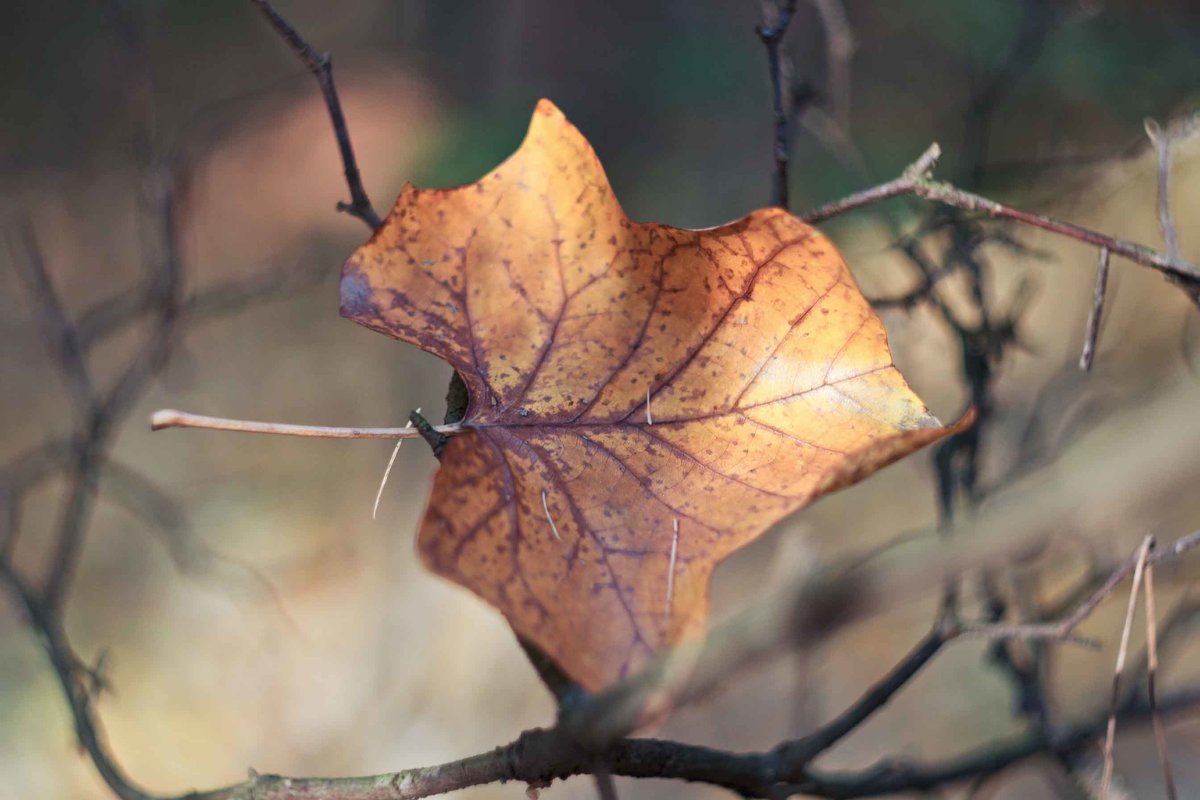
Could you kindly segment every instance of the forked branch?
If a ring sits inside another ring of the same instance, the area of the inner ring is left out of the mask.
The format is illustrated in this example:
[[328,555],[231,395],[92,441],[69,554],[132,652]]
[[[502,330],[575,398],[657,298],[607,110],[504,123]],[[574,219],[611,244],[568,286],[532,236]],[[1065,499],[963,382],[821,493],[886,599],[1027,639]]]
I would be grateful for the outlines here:
[[1078,225],[1013,207],[958,188],[949,183],[934,180],[930,174],[942,152],[935,142],[896,179],[813,209],[800,217],[806,222],[816,224],[855,209],[875,204],[893,197],[911,195],[989,217],[1011,220],[1098,247],[1107,248],[1109,252],[1192,285],[1200,284],[1200,268],[1176,256],[1162,253],[1148,246],[1112,237]]

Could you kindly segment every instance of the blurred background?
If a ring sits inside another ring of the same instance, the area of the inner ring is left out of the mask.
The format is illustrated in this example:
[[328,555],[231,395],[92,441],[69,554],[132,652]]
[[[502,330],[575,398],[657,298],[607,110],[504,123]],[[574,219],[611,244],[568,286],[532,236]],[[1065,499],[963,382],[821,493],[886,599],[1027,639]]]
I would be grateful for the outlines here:
[[[367,231],[333,206],[347,195],[328,119],[314,80],[247,1],[15,2],[0,9],[0,210],[7,228],[27,219],[67,311],[76,315],[141,285],[146,246],[147,161],[173,165],[180,260],[189,292],[291,270],[304,277],[290,291],[187,327],[158,377],[115,435],[111,460],[157,486],[155,514],[136,514],[101,491],[66,608],[66,629],[87,661],[103,651],[110,690],[96,702],[113,751],[137,782],[162,792],[214,787],[259,772],[346,775],[425,765],[486,750],[553,718],[554,705],[497,614],[419,567],[412,540],[436,461],[419,442],[403,447],[374,521],[370,510],[391,444],[266,438],[197,431],[148,432],[148,412],[164,406],[243,418],[318,424],[398,426],[416,406],[440,420],[450,369],[430,357],[338,318],[336,272]],[[442,0],[279,0],[278,9],[321,51],[329,50],[366,187],[381,213],[406,181],[432,187],[473,181],[517,147],[537,98],[550,97],[594,144],[629,215],[691,228],[717,225],[770,202],[772,117],[759,3],[748,0],[512,0],[485,4]],[[895,175],[935,140],[946,153],[937,174],[982,192],[1161,249],[1155,206],[1156,162],[1142,120],[1169,121],[1200,104],[1200,7],[1189,0],[914,0],[901,4],[849,0],[837,4],[801,2],[784,46],[795,96],[791,202],[797,212]],[[1129,441],[1177,436],[1177,422],[1153,411],[1161,398],[1200,403],[1200,331],[1195,308],[1157,273],[1116,260],[1096,369],[1086,376],[1075,367],[1092,293],[1095,251],[1027,229],[971,226],[981,280],[949,278],[939,291],[967,321],[984,309],[1013,330],[987,359],[992,410],[979,448],[977,502],[1017,480],[1052,489],[1055,475],[1105,469],[1100,454]],[[930,625],[935,596],[852,626],[804,656],[785,655],[667,723],[658,734],[736,750],[767,748],[836,714],[908,651]],[[922,453],[795,516],[720,568],[714,588],[714,619],[724,618],[805,565],[872,551],[908,534],[903,547],[936,547],[938,504],[930,453]],[[820,761],[824,767],[864,767],[885,756],[939,758],[1024,729],[1011,680],[978,641],[952,646],[880,714]],[[14,603],[0,604],[0,797],[105,798],[109,793],[78,749],[60,688]],[[1150,532],[1167,541],[1200,528],[1200,492],[1152,496],[1137,484],[1109,499],[1102,520],[1071,526],[999,583],[1023,598],[1060,597],[1094,563],[1113,565]],[[36,325],[29,291],[9,266],[0,270],[0,453],[6,460],[71,431],[71,405]],[[918,282],[895,238],[925,232],[934,258],[956,247],[953,228],[917,207],[895,202],[884,217],[866,211],[825,224],[870,297],[900,296]],[[882,310],[900,367],[943,420],[956,417],[972,396],[959,335],[927,304]],[[1059,722],[1094,713],[1106,701],[1114,649],[1066,651],[1046,666],[1051,711]],[[25,497],[13,562],[33,580],[44,569],[67,483],[52,474]],[[978,798],[1075,797],[1087,759],[1074,767],[1035,759],[976,789]],[[1175,148],[1172,197],[1184,258],[1200,261],[1200,145]],[[1133,797],[1161,796],[1159,766],[1146,728],[1127,726],[1118,737],[1117,772]],[[1167,728],[1183,797],[1200,795],[1200,719],[1175,717]],[[148,328],[136,323],[88,353],[96,375],[115,375]],[[724,796],[704,787],[617,780],[622,798]],[[1115,643],[1124,603],[1114,599],[1085,625],[1087,634]],[[1165,688],[1195,678],[1197,647],[1185,644],[1164,667]],[[1183,601],[1197,566],[1164,577],[1160,609]],[[550,798],[593,797],[591,781],[579,778],[546,790]],[[521,797],[522,785],[464,790],[462,798]],[[6,262],[28,255],[10,245]]]

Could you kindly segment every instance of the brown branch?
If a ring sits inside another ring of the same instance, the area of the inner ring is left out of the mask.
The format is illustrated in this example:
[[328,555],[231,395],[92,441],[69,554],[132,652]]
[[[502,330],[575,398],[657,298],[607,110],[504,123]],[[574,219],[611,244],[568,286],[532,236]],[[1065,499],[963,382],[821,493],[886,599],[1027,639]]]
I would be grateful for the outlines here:
[[1105,247],[1112,253],[1138,264],[1191,283],[1200,282],[1200,268],[1180,258],[1162,253],[1144,245],[1114,238],[1090,229],[1042,215],[1021,210],[960,189],[948,183],[933,180],[929,173],[940,154],[940,148],[935,143],[897,179],[818,207],[800,217],[813,225],[852,210],[898,196],[911,195],[963,210],[994,218],[1008,219],[1098,247]]
[[331,57],[327,54],[319,54],[311,46],[276,10],[268,0],[252,0],[269,23],[293,50],[317,80],[326,104],[337,142],[345,178],[351,197],[351,203],[338,202],[337,209],[360,219],[374,231],[381,226],[382,220],[372,206],[362,182],[340,101],[333,78]]

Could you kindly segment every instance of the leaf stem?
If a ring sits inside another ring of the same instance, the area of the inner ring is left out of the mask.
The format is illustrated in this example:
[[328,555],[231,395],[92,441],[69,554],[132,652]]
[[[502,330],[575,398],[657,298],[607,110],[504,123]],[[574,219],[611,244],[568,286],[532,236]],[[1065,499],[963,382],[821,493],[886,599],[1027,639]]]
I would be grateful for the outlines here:
[[[238,432],[319,438],[348,439],[411,439],[422,438],[421,432],[414,427],[392,428],[348,427],[334,427],[290,424],[232,419],[193,414],[172,409],[163,409],[153,413],[151,417],[151,429],[156,431],[168,428],[192,428]],[[456,424],[433,426],[432,430],[444,436],[460,435],[468,430],[462,425]]]

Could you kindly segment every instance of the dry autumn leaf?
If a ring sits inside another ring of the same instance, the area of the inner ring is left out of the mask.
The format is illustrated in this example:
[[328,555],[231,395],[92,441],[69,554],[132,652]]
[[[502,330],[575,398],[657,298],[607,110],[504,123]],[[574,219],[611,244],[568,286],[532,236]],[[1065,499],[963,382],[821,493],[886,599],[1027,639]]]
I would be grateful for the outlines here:
[[406,185],[385,223],[344,266],[341,288],[342,315],[441,357],[459,371],[471,395],[463,434],[444,449],[419,536],[419,549],[429,568],[480,595],[581,685],[593,691],[617,680],[669,645],[703,629],[710,576],[717,563],[791,512],[947,434],[893,367],[884,329],[829,240],[781,209],[760,210],[722,227],[697,231],[633,222],[623,212],[589,143],[551,103],[541,101],[519,151],[479,182],[459,188],[423,190]]

